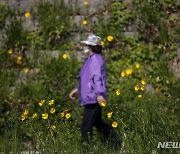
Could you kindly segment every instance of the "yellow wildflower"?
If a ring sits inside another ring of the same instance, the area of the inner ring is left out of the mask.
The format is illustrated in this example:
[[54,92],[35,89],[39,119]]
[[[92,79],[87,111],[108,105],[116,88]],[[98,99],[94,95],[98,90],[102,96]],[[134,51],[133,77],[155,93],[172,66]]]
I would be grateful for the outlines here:
[[119,95],[120,95],[120,90],[118,90],[120,89],[116,90],[116,94]]
[[68,119],[72,116],[70,115],[72,114],[68,113],[65,115],[66,119]]
[[30,17],[32,15],[28,12],[27,12],[24,14],[26,18]]
[[29,111],[28,109],[25,109],[24,113],[23,113],[25,116],[28,115]]
[[142,86],[140,87],[141,91],[144,91],[144,86]]
[[53,125],[52,124],[51,129],[55,130],[57,128],[55,127],[57,126]]
[[63,58],[66,59],[67,59],[68,55],[67,54],[63,54]]
[[101,40],[100,45],[104,46],[104,44],[105,44],[103,40],[102,42]]
[[17,64],[21,64],[23,62],[18,60],[17,61],[16,60]]
[[102,107],[105,107],[106,106],[106,102],[104,101],[102,101],[101,104]]
[[84,19],[82,22],[83,25],[86,25],[87,23],[86,19],[85,21]]
[[121,76],[124,77],[125,77],[125,72],[123,72],[125,71],[121,72]]
[[50,109],[50,113],[53,113],[51,114],[55,113],[56,109],[55,111],[55,108],[52,108]]
[[49,105],[53,105],[54,104],[54,100],[50,100],[48,104]]
[[17,64],[21,64],[23,62],[21,61],[17,61]]
[[113,122],[112,125],[112,127],[116,128],[118,125],[118,123],[117,122]]
[[62,118],[66,116],[68,117],[70,115],[71,118],[70,112],[69,114],[67,109],[65,110],[62,112],[61,111],[61,116]]
[[142,79],[141,82],[144,86],[146,84],[146,80],[144,79]]
[[23,121],[27,118],[26,117],[23,113],[21,116],[21,120]]
[[133,71],[133,69],[131,68],[126,70],[126,75],[131,75]]
[[110,112],[107,114],[108,118],[111,118],[113,113],[111,112]]
[[159,88],[157,87],[156,86],[155,91],[158,93],[159,92]]
[[19,56],[17,58],[18,61],[22,60],[22,58],[23,57]]
[[65,115],[65,113],[63,111],[61,114],[62,119]]
[[42,106],[45,102],[45,100],[41,100],[39,103],[39,106]]
[[48,119],[48,114],[46,113],[44,114],[42,114],[42,118],[44,119]]
[[84,1],[83,4],[84,5],[88,5],[88,1]]
[[24,72],[27,73],[29,72],[29,68],[25,67],[27,68],[24,68]]
[[109,42],[113,41],[114,37],[112,36],[107,36],[107,39]]
[[37,118],[37,113],[34,113],[32,116],[33,120],[35,118]]
[[10,56],[13,52],[13,50],[11,49],[10,50],[9,48],[8,53]]
[[140,68],[140,64],[138,63],[135,64],[135,65],[137,69]]
[[22,62],[22,58],[23,57],[19,56],[17,58],[17,62],[16,60],[17,64],[21,64]]
[[142,96],[140,93],[138,96],[139,99],[143,97]]
[[140,87],[138,86],[140,85],[137,85],[134,87],[135,91],[138,91]]

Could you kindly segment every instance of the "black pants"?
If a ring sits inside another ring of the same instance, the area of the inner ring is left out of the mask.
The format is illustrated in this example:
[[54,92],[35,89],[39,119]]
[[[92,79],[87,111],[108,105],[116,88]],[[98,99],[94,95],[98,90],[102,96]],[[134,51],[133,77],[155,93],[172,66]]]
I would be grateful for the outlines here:
[[113,128],[102,120],[102,109],[98,103],[94,104],[89,104],[84,106],[84,110],[82,123],[81,128],[82,137],[82,141],[88,141],[89,137],[92,139],[93,131],[93,126],[94,126],[100,131],[107,137],[107,139],[109,138],[117,140],[119,139],[117,134]]

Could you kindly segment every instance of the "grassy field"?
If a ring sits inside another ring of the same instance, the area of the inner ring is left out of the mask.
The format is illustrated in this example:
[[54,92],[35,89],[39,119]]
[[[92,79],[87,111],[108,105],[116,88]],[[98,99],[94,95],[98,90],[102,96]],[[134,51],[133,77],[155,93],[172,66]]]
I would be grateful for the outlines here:
[[[88,0],[81,4],[82,9],[76,4],[69,2],[66,6],[62,0],[52,1],[44,0],[46,1],[37,1],[36,9],[32,8],[26,11],[17,7],[10,6],[6,3],[0,3],[0,30],[3,35],[0,53],[0,152],[9,153],[11,152],[15,154],[24,151],[37,151],[43,153],[67,153],[78,154],[82,153],[103,154],[117,154],[121,153],[128,154],[180,154],[179,148],[157,148],[159,142],[179,142],[180,138],[179,128],[180,116],[180,83],[177,72],[175,73],[172,68],[172,63],[176,58],[177,62],[173,64],[178,71],[178,59],[180,28],[179,11],[180,5],[179,1],[173,0],[163,0],[159,1],[151,0],[135,0],[126,2],[117,0],[107,1],[102,7],[97,9],[93,14],[89,13],[90,4]],[[76,87],[79,79],[79,71],[83,64],[83,56],[81,53],[81,47],[77,39],[85,39],[86,33],[93,32],[102,38],[101,44],[103,47],[102,55],[106,64],[107,80],[107,105],[103,107],[103,119],[117,131],[124,145],[123,149],[119,149],[110,141],[106,140],[104,136],[94,128],[94,137],[90,144],[82,144],[80,139],[81,135],[81,125],[83,109],[79,107],[77,99],[73,101],[68,97],[72,89]],[[27,23],[37,21],[37,26],[34,31],[30,31],[23,26]],[[76,26],[75,22],[78,16],[80,21]],[[77,38],[73,37],[77,34]]]

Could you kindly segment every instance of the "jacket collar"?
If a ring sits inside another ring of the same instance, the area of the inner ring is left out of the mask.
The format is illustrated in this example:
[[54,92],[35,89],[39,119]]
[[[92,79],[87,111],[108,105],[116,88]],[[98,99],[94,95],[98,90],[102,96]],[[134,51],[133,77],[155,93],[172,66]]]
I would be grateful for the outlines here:
[[85,61],[89,59],[94,55],[97,54],[93,52],[91,55],[86,58],[84,58]]
[[97,53],[93,52],[88,58],[90,58]]
[[89,57],[85,58],[84,65],[84,67],[82,69],[82,73],[80,74],[83,74],[86,66],[88,63],[91,57],[97,53],[92,53]]

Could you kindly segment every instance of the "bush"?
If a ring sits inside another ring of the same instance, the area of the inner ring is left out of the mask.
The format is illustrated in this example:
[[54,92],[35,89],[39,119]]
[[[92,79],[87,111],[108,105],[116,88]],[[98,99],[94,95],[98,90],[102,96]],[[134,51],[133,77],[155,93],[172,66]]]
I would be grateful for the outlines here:
[[24,30],[22,25],[22,21],[16,18],[17,17],[12,17],[12,19],[10,21],[9,25],[5,29],[5,33],[3,41],[3,48],[7,51],[9,49],[16,50],[18,54],[23,54],[26,49],[27,51],[28,46],[30,45],[28,41],[27,40],[27,31]]
[[0,30],[4,28],[6,21],[7,12],[6,11],[5,4],[1,3],[0,4]]
[[65,5],[63,0],[59,0],[54,2],[47,1],[41,2],[43,1],[39,1],[37,5],[38,9],[37,17],[38,21],[38,36],[36,37],[39,37],[43,39],[42,46],[43,50],[45,48],[56,49],[64,43],[67,42],[72,30],[69,13],[70,13],[70,9],[71,1],[68,5],[70,6]]

